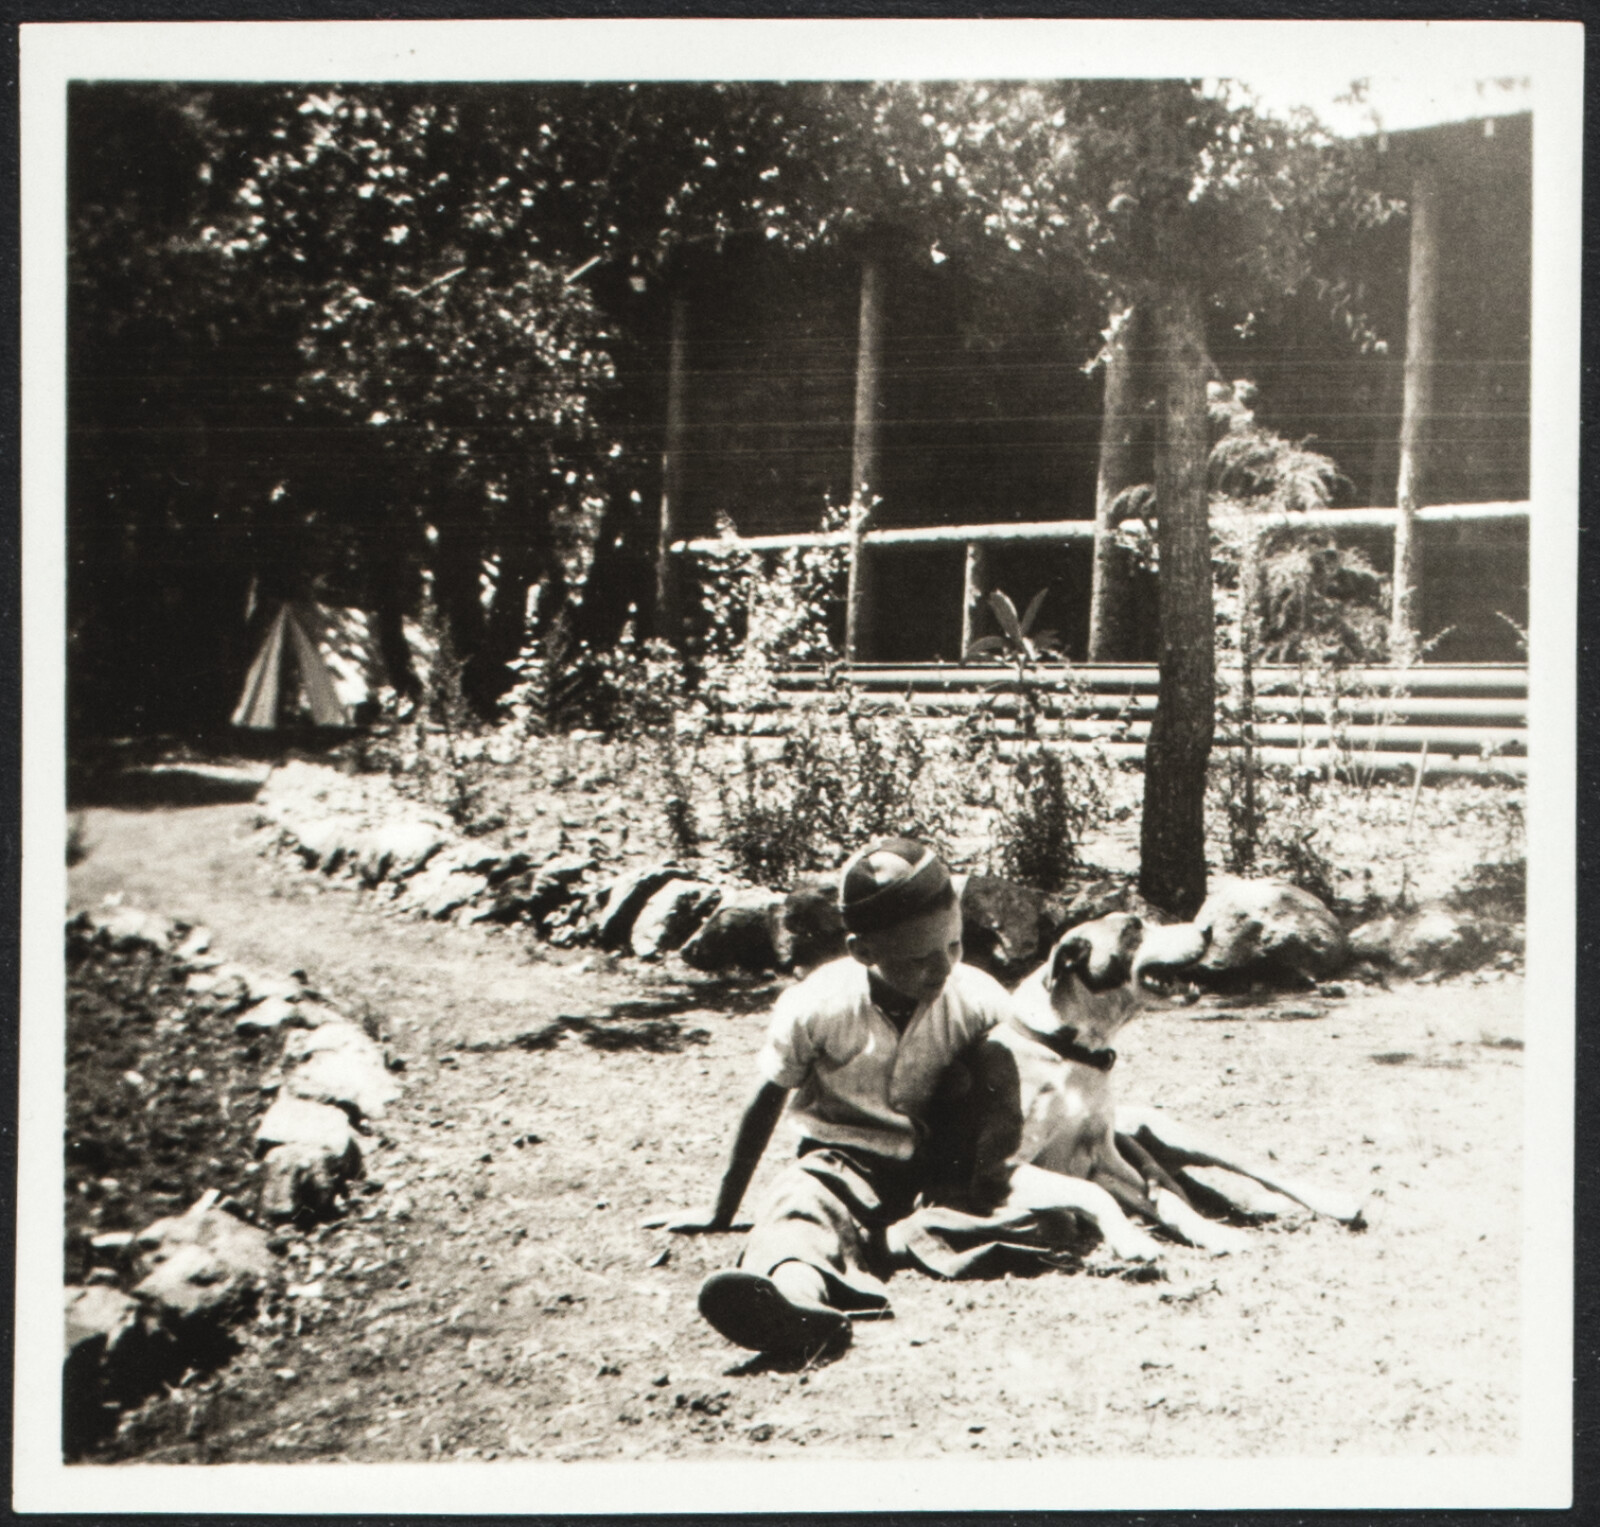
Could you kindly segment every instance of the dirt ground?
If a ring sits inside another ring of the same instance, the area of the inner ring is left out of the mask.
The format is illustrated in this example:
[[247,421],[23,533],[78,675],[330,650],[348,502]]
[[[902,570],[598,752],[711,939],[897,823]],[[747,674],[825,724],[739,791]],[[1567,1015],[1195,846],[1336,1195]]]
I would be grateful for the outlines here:
[[[775,986],[688,992],[665,971],[534,947],[524,934],[423,923],[386,914],[354,892],[263,855],[250,805],[86,812],[87,858],[71,874],[74,907],[120,892],[128,903],[208,925],[226,957],[275,972],[301,968],[328,994],[375,1015],[406,1062],[406,1091],[367,1157],[375,1191],[344,1221],[295,1241],[293,1318],[259,1330],[227,1369],[151,1401],[110,1454],[160,1461],[699,1458],[1146,1455],[1512,1454],[1518,1446],[1522,983],[1517,976],[1350,990],[1350,996],[1159,1008],[1120,1036],[1120,1086],[1281,1166],[1370,1199],[1364,1234],[1291,1211],[1252,1230],[1249,1252],[1220,1259],[1172,1244],[1154,1276],[1095,1255],[1072,1271],[953,1285],[906,1273],[893,1280],[895,1319],[858,1326],[854,1348],[837,1361],[805,1370],[748,1359],[696,1319],[693,1294],[702,1276],[737,1257],[738,1236],[680,1239],[640,1221],[710,1202]],[[519,1048],[516,1036],[629,1003],[607,1049],[578,1027],[545,1048]]]

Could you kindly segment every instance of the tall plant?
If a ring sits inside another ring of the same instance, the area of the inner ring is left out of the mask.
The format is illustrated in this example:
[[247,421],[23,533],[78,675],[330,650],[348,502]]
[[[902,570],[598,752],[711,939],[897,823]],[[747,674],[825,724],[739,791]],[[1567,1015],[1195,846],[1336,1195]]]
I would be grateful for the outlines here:
[[1258,749],[1258,662],[1295,663],[1301,712],[1314,687],[1329,729],[1337,736],[1347,720],[1338,672],[1344,663],[1380,661],[1386,653],[1385,595],[1382,581],[1359,550],[1340,546],[1333,531],[1301,522],[1304,513],[1327,506],[1343,481],[1333,460],[1302,442],[1292,442],[1262,423],[1254,411],[1254,389],[1244,381],[1210,386],[1209,409],[1215,438],[1209,464],[1214,543],[1219,586],[1218,639],[1232,657],[1230,681],[1218,695],[1218,730],[1230,743],[1225,796],[1231,867],[1244,872],[1256,867],[1267,826]]
[[1011,598],[1001,590],[992,591],[988,601],[1001,630],[972,642],[963,656],[968,660],[993,657],[1012,665],[1011,675],[988,686],[978,721],[993,727],[993,696],[1009,693],[1015,701],[1017,740],[1008,789],[999,800],[998,858],[1006,873],[1047,890],[1058,890],[1065,882],[1084,832],[1105,806],[1098,774],[1073,751],[1063,751],[1061,737],[1053,748],[1040,737],[1040,720],[1053,719],[1068,733],[1078,694],[1074,684],[1044,677],[1040,664],[1063,653],[1058,632],[1036,627],[1049,591],[1039,590],[1020,617]]
[[1019,729],[1026,742],[1035,742],[1044,688],[1037,668],[1045,657],[1060,657],[1062,650],[1059,634],[1053,629],[1034,630],[1049,588],[1039,590],[1020,617],[1011,598],[1001,590],[992,590],[987,599],[1000,627],[1000,632],[973,640],[963,655],[964,661],[994,655],[1013,665],[1012,675],[987,687],[989,694],[1011,693],[1015,700]]

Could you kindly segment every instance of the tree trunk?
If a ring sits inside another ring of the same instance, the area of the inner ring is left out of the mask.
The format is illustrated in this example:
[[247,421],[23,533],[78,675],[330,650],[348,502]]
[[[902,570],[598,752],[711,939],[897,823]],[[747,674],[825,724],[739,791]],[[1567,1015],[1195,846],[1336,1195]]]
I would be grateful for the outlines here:
[[350,590],[357,602],[373,612],[372,637],[386,680],[400,697],[415,698],[422,688],[404,632],[404,618],[418,614],[417,543],[422,536],[415,509],[391,499],[389,484],[406,480],[406,471],[377,452],[350,452],[342,459],[339,472],[327,471],[318,474],[322,492],[314,502],[319,512],[330,519],[342,507],[356,530],[359,559],[358,580]]
[[432,549],[433,597],[439,620],[447,628],[456,661],[462,664],[461,682],[475,708],[483,708],[487,698],[477,686],[481,671],[480,658],[485,630],[481,583],[484,542],[483,527],[476,517],[441,515],[436,522],[437,538]]
[[1132,566],[1129,552],[1117,544],[1110,512],[1114,499],[1132,483],[1134,438],[1138,401],[1132,375],[1133,338],[1138,311],[1130,306],[1113,317],[1107,348],[1097,484],[1088,653],[1089,662],[1114,661],[1128,657]]
[[[477,703],[486,710],[497,702],[510,686],[514,677],[511,666],[527,639],[526,605],[529,588],[547,569],[548,558],[526,533],[513,533],[502,537],[493,602],[485,618],[482,645],[469,669],[469,687]],[[547,512],[544,504],[526,500],[520,507],[523,515],[542,515]]]
[[1165,296],[1155,311],[1163,398],[1156,478],[1158,526],[1160,637],[1158,703],[1146,748],[1144,805],[1142,821],[1140,891],[1153,904],[1179,916],[1192,916],[1204,900],[1206,887],[1204,808],[1207,769],[1214,725],[1214,618],[1207,493],[1208,431],[1203,313],[1198,293],[1183,289]]
[[389,684],[401,698],[415,699],[422,688],[405,633],[404,618],[417,613],[417,577],[408,556],[409,546],[391,527],[386,537],[374,514],[365,527],[367,587],[375,619],[374,640]]
[[873,644],[873,560],[862,537],[869,525],[873,492],[878,482],[881,429],[881,364],[882,330],[881,270],[877,258],[870,256],[862,263],[860,289],[852,455],[852,506],[845,649],[846,660],[852,662],[869,660]]
[[1433,399],[1434,337],[1438,279],[1437,200],[1431,171],[1419,168],[1412,188],[1406,353],[1396,502],[1398,511],[1395,533],[1391,625],[1391,657],[1404,667],[1417,659],[1419,644],[1417,601],[1421,569],[1421,549],[1415,515],[1424,490],[1426,436]]
[[655,628],[658,635],[676,644],[682,641],[681,567],[670,546],[680,537],[684,483],[688,336],[688,301],[677,295],[670,304],[665,438],[661,466],[661,488],[656,559]]
[[389,683],[400,697],[415,698],[421,687],[412,662],[410,647],[405,635],[404,618],[408,610],[398,584],[392,594],[380,594],[376,602],[375,618],[375,642]]

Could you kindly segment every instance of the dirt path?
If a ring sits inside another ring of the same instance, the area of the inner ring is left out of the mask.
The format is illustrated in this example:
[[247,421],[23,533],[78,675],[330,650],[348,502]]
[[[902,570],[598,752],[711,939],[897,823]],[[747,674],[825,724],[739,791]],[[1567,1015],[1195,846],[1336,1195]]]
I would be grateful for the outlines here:
[[970,1456],[1512,1453],[1517,1448],[1521,980],[1404,987],[1338,1001],[1156,1011],[1123,1036],[1123,1086],[1298,1173],[1373,1195],[1365,1235],[1294,1214],[1260,1226],[1246,1255],[1216,1259],[1173,1245],[1156,1280],[1129,1279],[1104,1260],[1032,1279],[953,1284],[902,1274],[893,1284],[897,1319],[862,1326],[843,1360],[805,1372],[746,1361],[693,1316],[700,1277],[737,1255],[737,1237],[686,1240],[638,1227],[648,1214],[709,1199],[763,1029],[767,994],[721,993],[714,1008],[613,1026],[628,1047],[598,1050],[573,1033],[540,1050],[513,1041],[557,1019],[663,994],[663,978],[583,954],[553,958],[521,937],[388,917],[363,897],[261,855],[250,806],[87,813],[88,858],[71,876],[75,907],[120,891],[128,902],[210,925],[226,956],[273,971],[303,968],[330,995],[376,1014],[407,1063],[407,1091],[368,1157],[376,1191],[355,1215],[296,1246],[296,1314],[278,1334],[263,1331],[219,1381],[156,1403],[146,1419],[149,1461],[720,1456]]

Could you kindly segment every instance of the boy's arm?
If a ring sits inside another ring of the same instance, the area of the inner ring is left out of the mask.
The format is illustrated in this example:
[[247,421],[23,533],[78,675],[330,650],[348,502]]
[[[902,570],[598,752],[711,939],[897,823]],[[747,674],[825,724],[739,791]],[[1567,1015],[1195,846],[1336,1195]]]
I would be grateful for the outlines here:
[[710,1219],[697,1218],[673,1223],[668,1228],[679,1233],[696,1233],[728,1229],[782,1112],[789,1089],[764,1079],[749,1100],[742,1115]]

